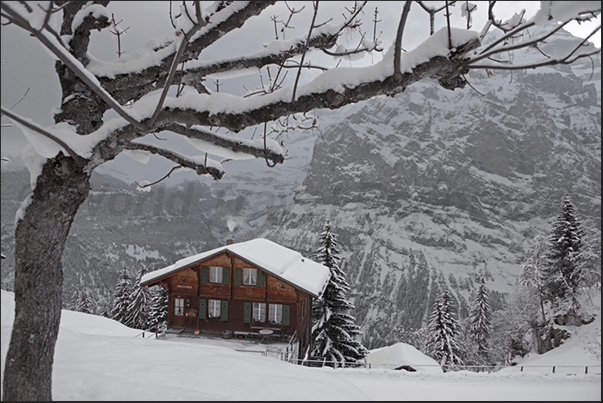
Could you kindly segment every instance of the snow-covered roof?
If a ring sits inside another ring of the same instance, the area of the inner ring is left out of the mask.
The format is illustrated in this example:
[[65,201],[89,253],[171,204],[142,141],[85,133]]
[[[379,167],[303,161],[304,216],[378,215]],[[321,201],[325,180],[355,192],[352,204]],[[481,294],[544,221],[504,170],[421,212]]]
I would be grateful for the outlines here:
[[174,273],[180,270],[208,259],[226,251],[293,286],[310,294],[315,297],[320,297],[330,278],[330,271],[328,267],[304,257],[300,253],[263,238],[259,238],[248,241],[224,246],[182,259],[171,265],[147,274],[142,277],[140,285],[144,286]]
[[404,365],[408,365],[418,371],[427,372],[436,372],[440,373],[443,371],[437,361],[421,352],[414,347],[405,343],[400,342],[389,346],[372,350],[366,358],[367,363],[370,363],[372,368],[383,368],[394,369]]

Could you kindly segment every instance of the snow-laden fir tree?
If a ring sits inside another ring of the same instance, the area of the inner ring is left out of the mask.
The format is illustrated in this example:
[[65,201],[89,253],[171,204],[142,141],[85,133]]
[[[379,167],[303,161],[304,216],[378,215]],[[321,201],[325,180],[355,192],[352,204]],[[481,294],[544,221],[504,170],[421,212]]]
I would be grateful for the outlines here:
[[127,310],[126,323],[129,326],[138,329],[146,330],[149,326],[149,312],[151,300],[151,295],[148,287],[141,287],[140,284],[142,277],[145,273],[145,269],[142,265],[137,274],[136,279],[132,286],[132,291],[130,295],[130,303]]
[[93,313],[93,305],[94,305],[91,299],[87,290],[86,288],[79,293],[75,311],[91,314]]
[[149,325],[148,330],[154,332],[159,332],[167,327],[168,303],[168,294],[162,287],[158,286],[152,288],[152,294],[149,312]]
[[585,229],[586,239],[582,249],[578,257],[578,261],[577,270],[579,271],[582,282],[582,286],[587,289],[593,287],[600,290],[601,286],[601,239],[600,232]]
[[584,244],[584,233],[581,223],[576,214],[575,208],[568,195],[563,200],[563,208],[553,224],[552,232],[550,236],[547,257],[548,264],[543,269],[545,292],[549,301],[553,303],[554,308],[560,308],[564,311],[578,309],[579,305],[576,296],[583,279],[579,258]]
[[320,247],[316,254],[316,260],[330,269],[331,276],[322,296],[314,301],[312,318],[313,322],[310,355],[325,357],[329,365],[334,367],[360,365],[360,362],[369,352],[357,339],[361,334],[360,328],[355,323],[355,318],[348,313],[355,306],[346,299],[346,294],[350,289],[343,272],[340,268],[338,263],[340,259],[336,236],[331,230],[330,222],[327,220],[324,231],[320,235]]
[[482,276],[478,290],[469,313],[470,327],[470,335],[472,340],[476,343],[478,354],[486,361],[488,361],[489,353],[489,340],[492,323],[492,312],[490,307],[488,291],[485,285],[485,280]]
[[111,317],[117,321],[128,326],[127,320],[129,316],[128,313],[128,309],[130,305],[131,285],[131,280],[126,268],[124,267],[121,273],[120,278],[117,283],[113,297],[113,308],[111,312]]
[[542,319],[542,323],[548,322],[545,311],[545,284],[543,270],[547,263],[546,256],[548,248],[547,241],[544,235],[539,234],[534,239],[534,243],[526,250],[522,270],[517,282],[520,286],[524,287],[528,294],[528,298],[531,296],[539,307],[540,314]]
[[435,302],[428,327],[429,334],[426,346],[426,353],[437,361],[441,366],[444,371],[451,369],[458,365],[463,365],[460,349],[456,339],[459,329],[459,325],[452,304],[452,297],[445,289],[440,295]]
[[101,306],[101,307],[98,314],[99,316],[107,318],[111,318],[111,310],[108,302],[104,302]]
[[77,311],[78,303],[80,299],[80,293],[77,289],[72,295],[71,304],[71,310],[73,311]]

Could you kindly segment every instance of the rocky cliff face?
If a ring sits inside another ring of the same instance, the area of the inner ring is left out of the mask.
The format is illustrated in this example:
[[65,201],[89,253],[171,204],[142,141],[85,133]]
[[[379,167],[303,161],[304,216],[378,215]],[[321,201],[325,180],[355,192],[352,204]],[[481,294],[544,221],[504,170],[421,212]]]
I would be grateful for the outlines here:
[[520,271],[524,248],[538,232],[550,230],[550,223],[561,207],[561,197],[570,194],[585,225],[600,235],[601,158],[600,63],[598,59],[569,66],[514,72],[472,71],[467,78],[472,87],[450,92],[431,82],[418,83],[394,98],[380,98],[350,106],[336,112],[339,119],[324,128],[316,143],[307,176],[290,206],[273,212],[267,219],[263,235],[308,254],[312,253],[325,220],[329,219],[340,240],[344,268],[352,289],[351,297],[356,305],[355,316],[365,332],[365,344],[371,348],[395,342],[402,329],[416,329],[425,324],[439,288],[446,287],[454,291],[462,316],[466,316],[480,276],[485,276],[494,309],[500,307],[505,294],[511,290]]

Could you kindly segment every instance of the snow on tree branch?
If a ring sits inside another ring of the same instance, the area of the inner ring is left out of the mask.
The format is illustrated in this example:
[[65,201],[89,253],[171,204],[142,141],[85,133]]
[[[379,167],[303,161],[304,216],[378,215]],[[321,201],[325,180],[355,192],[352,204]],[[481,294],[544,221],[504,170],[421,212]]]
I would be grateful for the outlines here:
[[[67,154],[71,156],[78,164],[83,165],[83,159],[63,140],[47,130],[41,127],[34,122],[20,116],[3,107],[1,109],[3,114],[10,118],[16,123],[22,127],[23,133],[27,136],[32,132],[36,133],[45,137],[53,142],[58,146],[65,150]],[[56,147],[47,157],[53,157],[59,151]],[[31,139],[30,141],[34,144],[40,145],[40,141]],[[43,152],[38,152],[42,155],[46,154]]]
[[277,163],[283,163],[284,157],[282,149],[274,139],[266,139],[267,145],[266,147],[263,140],[249,140],[236,138],[232,136],[221,135],[206,129],[201,126],[192,126],[188,127],[178,123],[173,123],[164,126],[163,129],[186,136],[191,143],[198,142],[203,143],[197,148],[207,150],[213,150],[212,154],[221,156],[230,159],[265,158]]
[[132,124],[138,127],[140,124],[137,119],[131,116],[100,84],[94,75],[93,75],[83,66],[81,62],[70,53],[59,43],[55,37],[42,30],[38,30],[34,28],[27,18],[22,15],[5,2],[1,2],[1,9],[8,14],[14,21],[18,21],[19,25],[23,27],[31,33],[51,52],[60,60],[75,74],[93,91],[121,116]]
[[192,169],[200,175],[209,174],[216,179],[220,179],[224,175],[224,171],[220,163],[206,156],[187,156],[170,149],[148,144],[137,142],[132,142],[127,145],[129,150],[139,150],[148,152],[162,156],[177,163],[183,167]]

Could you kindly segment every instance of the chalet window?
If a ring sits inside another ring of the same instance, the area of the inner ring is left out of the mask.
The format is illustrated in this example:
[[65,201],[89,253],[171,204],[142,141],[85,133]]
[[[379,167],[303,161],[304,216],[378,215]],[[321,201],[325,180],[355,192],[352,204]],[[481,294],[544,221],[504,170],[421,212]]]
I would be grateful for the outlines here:
[[290,305],[274,304],[270,304],[269,307],[268,317],[269,323],[281,325],[286,326],[290,326]]
[[235,268],[234,279],[234,285],[239,286],[243,285],[248,286],[253,286],[264,287],[265,280],[263,272],[261,270],[250,268]]
[[270,304],[269,307],[269,322],[275,324],[281,324],[282,322],[283,305],[279,304]]
[[246,285],[256,285],[257,283],[257,269],[245,268],[243,270],[243,284]]
[[221,301],[217,300],[210,300],[212,299],[208,300],[208,317],[211,318],[220,318],[221,316]]
[[222,321],[228,321],[228,300],[211,300],[199,299],[199,319],[205,320],[206,319],[216,319],[218,318]]
[[183,316],[184,314],[184,299],[182,298],[175,298],[174,301],[175,312],[175,316]]
[[253,305],[253,322],[266,322],[266,304],[264,303],[258,303],[254,302]]
[[223,268],[221,267],[216,267],[212,266],[211,268],[210,266],[210,271],[209,282],[212,283],[222,283],[223,281]]

